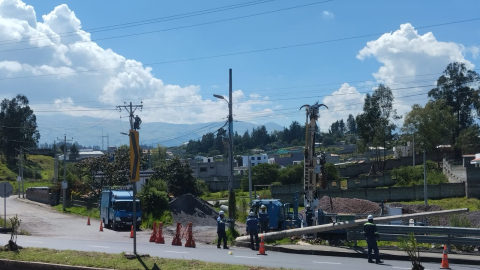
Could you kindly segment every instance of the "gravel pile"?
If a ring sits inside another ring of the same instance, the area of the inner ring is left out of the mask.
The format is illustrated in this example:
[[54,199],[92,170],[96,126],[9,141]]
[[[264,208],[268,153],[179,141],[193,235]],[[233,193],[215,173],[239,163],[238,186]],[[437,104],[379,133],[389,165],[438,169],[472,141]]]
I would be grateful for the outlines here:
[[182,223],[183,226],[187,226],[188,222],[192,222],[194,226],[216,226],[216,221],[218,214],[213,207],[206,202],[196,197],[191,194],[185,194],[178,197],[169,203],[169,208],[171,212],[173,218],[175,222]]
[[[379,204],[371,201],[354,198],[332,198],[333,206],[333,213],[344,214],[380,214],[381,210]],[[323,196],[319,202],[319,206],[323,211],[328,212],[332,212],[331,209],[330,198],[327,196]]]

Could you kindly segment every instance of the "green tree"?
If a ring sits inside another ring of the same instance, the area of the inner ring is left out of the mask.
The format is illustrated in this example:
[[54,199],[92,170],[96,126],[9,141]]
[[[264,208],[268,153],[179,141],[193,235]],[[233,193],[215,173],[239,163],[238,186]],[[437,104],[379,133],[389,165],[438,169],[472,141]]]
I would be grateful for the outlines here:
[[347,126],[346,128],[349,134],[356,134],[357,132],[357,125],[354,116],[351,114],[349,114],[347,121]]
[[301,164],[297,165],[289,165],[284,168],[280,169],[279,174],[278,180],[284,185],[294,184],[298,184],[302,183],[304,175],[304,168],[303,161]]
[[475,124],[461,131],[459,135],[457,140],[456,147],[460,148],[464,153],[476,153],[476,151],[480,146],[480,127],[476,124]]
[[438,78],[436,87],[429,91],[428,96],[433,100],[445,99],[447,105],[453,108],[452,109],[456,120],[456,125],[452,139],[456,143],[456,138],[460,133],[463,130],[473,124],[475,112],[479,116],[480,108],[480,97],[478,92],[472,86],[477,85],[480,79],[478,73],[472,70],[467,70],[467,69],[464,63],[455,62],[448,65],[444,72],[444,74]]
[[437,145],[447,144],[451,143],[453,132],[455,125],[455,118],[452,112],[452,108],[446,104],[445,100],[438,100],[434,101],[430,101],[423,107],[417,104],[413,105],[411,111],[406,114],[403,126],[402,131],[411,134],[415,134],[415,140],[416,146],[423,150],[432,151],[438,151]]
[[21,147],[28,148],[35,148],[40,138],[39,132],[37,128],[36,117],[33,111],[29,106],[29,101],[26,96],[19,94],[14,98],[3,100],[0,105],[0,148],[5,156],[8,163],[12,164],[15,162],[16,150]]
[[198,195],[199,193],[197,184],[196,180],[192,175],[192,171],[189,164],[180,160],[178,157],[175,157],[155,169],[151,179],[156,180],[163,180],[167,182],[168,191],[176,197],[185,194],[190,193],[194,195]]
[[363,113],[357,116],[356,121],[359,137],[362,139],[357,142],[365,144],[360,148],[364,148],[368,146],[372,146],[376,148],[376,162],[378,167],[380,167],[380,152],[377,147],[382,147],[386,148],[388,143],[393,139],[392,131],[397,127],[392,121],[402,118],[397,115],[396,110],[393,109],[393,102],[394,98],[391,89],[387,86],[380,84],[375,90],[372,95],[367,94],[364,102]]
[[168,196],[166,190],[166,186],[164,182],[160,180],[150,181],[142,187],[141,193],[140,191],[139,196],[141,202],[142,211],[144,216],[153,215],[154,217],[158,217],[162,215],[165,210],[168,210],[168,201],[169,203]]
[[327,177],[327,181],[339,180],[340,178],[340,174],[337,168],[334,164],[330,163],[326,163],[325,166],[325,170]]
[[155,168],[161,166],[165,161],[167,157],[167,148],[162,146],[158,144],[157,147],[150,150],[151,152],[151,164],[152,168]]
[[78,147],[76,143],[74,143],[70,148],[69,159],[72,160],[76,160],[79,156],[79,151]]
[[[263,163],[252,167],[252,185],[269,185],[273,182],[278,182],[279,171],[280,165],[274,164]],[[241,179],[241,185],[243,190],[248,190],[249,184],[248,173]]]

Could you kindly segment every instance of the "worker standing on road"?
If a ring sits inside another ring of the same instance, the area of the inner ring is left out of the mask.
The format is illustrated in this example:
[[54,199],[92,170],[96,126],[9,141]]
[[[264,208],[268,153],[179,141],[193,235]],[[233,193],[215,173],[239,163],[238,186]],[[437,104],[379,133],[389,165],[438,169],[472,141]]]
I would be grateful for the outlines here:
[[[259,248],[258,228],[259,223],[257,217],[256,217],[254,212],[250,212],[246,222],[247,228],[246,227],[247,232],[250,236],[250,245],[252,250],[258,250]],[[255,236],[255,246],[253,239]]]
[[364,235],[366,238],[367,243],[368,247],[368,262],[370,263],[374,263],[372,256],[372,250],[373,250],[375,254],[376,264],[380,264],[384,262],[380,260],[379,255],[379,251],[377,243],[377,238],[378,240],[379,236],[376,225],[373,222],[373,216],[369,214],[368,218],[368,222],[364,224]]
[[225,249],[229,249],[227,245],[227,238],[225,228],[226,230],[226,221],[227,223],[225,216],[224,211],[220,211],[219,213],[219,217],[217,219],[217,231],[218,239],[217,248],[221,248],[220,246],[223,239],[223,248]]
[[308,227],[309,227],[313,225],[313,209],[312,211],[310,205],[308,205],[306,206],[305,215],[307,226]]
[[267,212],[266,209],[265,205],[261,205],[261,211],[259,212],[260,224],[260,232],[263,233],[267,233],[268,231],[269,221],[269,217]]

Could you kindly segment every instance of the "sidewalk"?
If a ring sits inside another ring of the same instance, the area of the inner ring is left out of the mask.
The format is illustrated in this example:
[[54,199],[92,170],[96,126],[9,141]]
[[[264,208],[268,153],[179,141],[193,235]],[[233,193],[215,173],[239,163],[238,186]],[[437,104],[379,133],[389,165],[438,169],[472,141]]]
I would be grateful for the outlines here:
[[[326,246],[320,245],[265,245],[266,250],[280,252],[298,254],[305,254],[325,256],[350,257],[351,258],[367,258],[367,250],[359,247],[355,248]],[[450,253],[448,255],[449,263],[454,264],[480,265],[480,256],[473,254],[460,254]],[[411,261],[404,251],[383,249],[380,248],[380,255],[382,260]],[[433,252],[435,251],[424,252],[420,251],[420,257],[422,262],[436,263],[440,264],[442,259],[442,252]],[[248,247],[249,243],[243,242],[237,242],[236,245],[243,247]]]

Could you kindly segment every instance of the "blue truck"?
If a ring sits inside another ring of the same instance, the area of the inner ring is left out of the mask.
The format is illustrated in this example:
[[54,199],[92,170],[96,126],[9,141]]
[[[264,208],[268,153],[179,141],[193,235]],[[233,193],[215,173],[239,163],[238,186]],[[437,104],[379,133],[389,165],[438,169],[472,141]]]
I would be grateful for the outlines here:
[[[133,223],[133,191],[129,190],[116,189],[108,188],[103,188],[100,201],[100,215],[105,228],[113,228],[114,231],[121,227],[130,227]],[[141,209],[140,200],[136,199],[136,217],[137,228],[139,228],[141,224]]]
[[265,205],[266,207],[269,218],[269,230],[276,230],[274,231],[292,229],[301,227],[302,219],[298,212],[298,192],[293,195],[294,201],[293,207],[288,203],[283,204],[279,199],[261,199],[253,200],[250,210],[258,216],[260,209],[261,205]]

